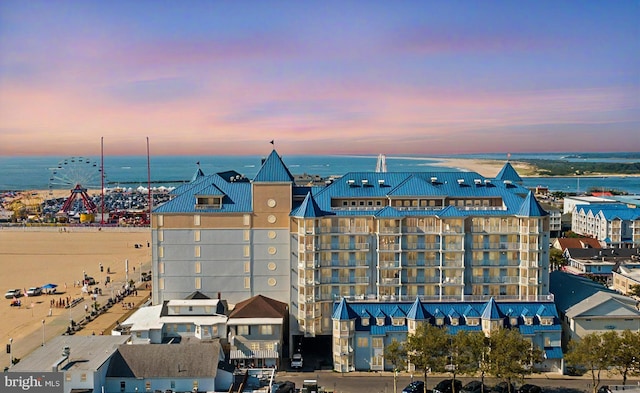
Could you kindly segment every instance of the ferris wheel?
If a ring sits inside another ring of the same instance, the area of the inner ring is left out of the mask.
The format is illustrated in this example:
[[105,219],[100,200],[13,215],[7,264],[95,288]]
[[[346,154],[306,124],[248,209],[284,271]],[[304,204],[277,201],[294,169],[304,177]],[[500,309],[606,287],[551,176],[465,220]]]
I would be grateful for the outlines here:
[[51,196],[54,189],[63,189],[70,190],[71,194],[64,204],[62,210],[66,211],[70,210],[76,198],[80,197],[87,211],[92,212],[96,212],[96,206],[87,194],[87,190],[91,189],[96,190],[101,190],[103,182],[103,175],[100,164],[95,161],[85,157],[70,157],[60,161],[57,166],[51,169],[51,173],[49,181],[49,192]]

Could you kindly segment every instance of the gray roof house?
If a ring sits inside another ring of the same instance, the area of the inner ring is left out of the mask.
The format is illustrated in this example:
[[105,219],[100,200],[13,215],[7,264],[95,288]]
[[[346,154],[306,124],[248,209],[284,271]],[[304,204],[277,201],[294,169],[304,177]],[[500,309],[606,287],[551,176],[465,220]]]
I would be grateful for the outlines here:
[[550,272],[550,292],[554,294],[557,310],[562,320],[563,330],[563,343],[564,347],[572,339],[577,339],[591,333],[613,330],[620,332],[627,329],[634,331],[640,329],[640,311],[638,307],[638,303],[635,299],[621,295],[599,283],[593,281],[587,278],[559,271]]
[[[127,335],[113,336],[65,336],[56,336],[44,345],[38,348],[9,369],[9,372],[58,372],[64,374],[63,383],[63,393],[100,392],[105,385],[105,378],[111,357],[116,352],[118,347],[124,344],[131,338]],[[65,347],[68,348],[68,356],[63,354]]]
[[231,385],[233,377],[227,366],[222,361],[224,357],[220,343],[217,341],[177,344],[125,345],[119,346],[110,364],[106,374],[106,392],[115,392],[183,391],[226,391]]

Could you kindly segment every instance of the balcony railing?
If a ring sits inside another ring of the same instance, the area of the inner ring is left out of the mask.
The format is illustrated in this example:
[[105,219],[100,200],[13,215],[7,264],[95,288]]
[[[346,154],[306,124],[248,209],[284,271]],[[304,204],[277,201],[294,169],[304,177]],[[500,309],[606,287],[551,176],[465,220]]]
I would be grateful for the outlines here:
[[433,295],[429,296],[423,295],[404,295],[394,296],[392,300],[389,295],[382,295],[378,296],[374,294],[368,295],[358,295],[346,296],[334,295],[332,300],[337,301],[343,298],[349,301],[382,302],[398,302],[396,301],[410,302],[415,301],[417,297],[423,302],[484,302],[488,301],[492,298],[498,302],[535,302],[554,303],[554,294],[542,295],[531,295],[527,296],[511,295],[460,295],[456,296],[440,295]]
[[519,284],[519,276],[492,276],[490,277],[472,277],[472,283],[485,283],[490,284],[494,283],[507,284]]
[[520,247],[520,243],[516,242],[500,242],[498,243],[473,243],[474,250],[518,250]]
[[370,280],[369,277],[323,277],[320,281],[321,284],[368,284]]

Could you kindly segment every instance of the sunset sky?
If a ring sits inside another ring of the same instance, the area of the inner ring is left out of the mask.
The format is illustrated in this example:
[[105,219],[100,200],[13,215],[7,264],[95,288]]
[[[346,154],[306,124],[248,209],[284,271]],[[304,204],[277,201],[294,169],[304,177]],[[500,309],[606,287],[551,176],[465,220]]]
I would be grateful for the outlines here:
[[438,1],[206,1],[128,1],[1,0],[0,5],[0,155],[99,155],[102,136],[107,154],[146,154],[146,136],[155,155],[263,154],[271,149],[270,139],[281,154],[444,154],[501,152],[596,151],[640,151],[640,2],[636,0],[602,1]]

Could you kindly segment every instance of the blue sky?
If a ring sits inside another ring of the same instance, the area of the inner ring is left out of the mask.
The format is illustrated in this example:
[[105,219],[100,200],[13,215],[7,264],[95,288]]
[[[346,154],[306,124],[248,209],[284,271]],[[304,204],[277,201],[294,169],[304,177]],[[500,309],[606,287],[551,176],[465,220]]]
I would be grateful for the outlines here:
[[433,154],[540,151],[640,151],[640,1],[318,1],[33,1],[7,0],[0,2],[0,155],[59,155],[98,154],[101,136],[108,154],[144,154],[148,136],[155,154],[264,154],[273,138],[281,154]]

